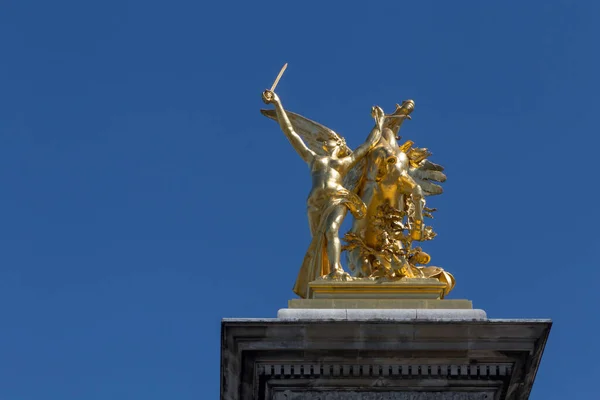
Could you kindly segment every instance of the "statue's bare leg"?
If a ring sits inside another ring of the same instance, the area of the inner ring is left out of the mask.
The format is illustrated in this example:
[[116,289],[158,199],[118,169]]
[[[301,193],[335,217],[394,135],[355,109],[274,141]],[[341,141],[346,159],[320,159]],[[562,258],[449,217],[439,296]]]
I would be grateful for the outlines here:
[[424,226],[423,219],[423,212],[425,201],[421,187],[411,178],[405,175],[401,176],[401,193],[405,195],[410,195],[414,206],[413,225],[411,235],[412,240],[421,240],[422,238]]
[[414,218],[419,221],[423,221],[423,212],[425,200],[423,194],[421,187],[417,185],[417,186],[412,189],[411,194],[412,199],[415,205],[415,213]]
[[346,205],[339,205],[329,214],[326,225],[325,236],[327,240],[327,254],[329,261],[331,274],[339,276],[344,274],[340,261],[341,249],[341,242],[339,238],[339,230],[346,214],[347,210]]
[[423,238],[424,230],[423,211],[425,203],[423,193],[421,187],[417,185],[413,190],[411,196],[413,201],[415,205],[414,226],[413,232],[411,235],[413,240],[420,240]]

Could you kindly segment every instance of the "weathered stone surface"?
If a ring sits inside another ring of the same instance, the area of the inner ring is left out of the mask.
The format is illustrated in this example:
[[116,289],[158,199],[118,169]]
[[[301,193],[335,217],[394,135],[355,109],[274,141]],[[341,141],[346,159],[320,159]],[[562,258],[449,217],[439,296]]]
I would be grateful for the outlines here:
[[278,311],[277,317],[280,319],[302,319],[304,320],[309,319],[325,320],[329,319],[334,320],[347,320],[348,318],[346,309],[282,309]]
[[282,309],[278,311],[278,318],[284,320],[424,320],[441,321],[464,320],[476,320],[480,321],[488,319],[485,311],[477,309],[454,309],[448,310],[426,309]]
[[467,320],[480,321],[487,320],[487,315],[485,311],[480,309],[465,310],[461,309],[441,310],[443,309],[417,309],[416,311],[417,315],[416,320],[433,320],[441,321],[448,320]]
[[325,309],[473,309],[471,300],[455,299],[448,300],[432,299],[383,299],[379,298],[369,299],[339,299],[292,299],[288,301],[288,308],[299,308],[306,309],[310,308]]
[[379,396],[403,394],[410,397],[389,397],[393,399],[413,399],[424,399],[466,399],[482,393],[491,395],[490,399],[524,400],[528,398],[549,332],[551,324],[549,320],[476,320],[438,319],[439,315],[429,319],[374,319],[353,317],[344,319],[227,319],[222,321],[221,400],[285,399],[284,395],[306,395],[312,392],[321,392],[321,399],[355,399],[354,394]]
[[304,391],[296,392],[288,390],[281,392],[276,392],[273,397],[273,400],[493,400],[493,392],[420,392],[414,391],[410,392],[360,391]]

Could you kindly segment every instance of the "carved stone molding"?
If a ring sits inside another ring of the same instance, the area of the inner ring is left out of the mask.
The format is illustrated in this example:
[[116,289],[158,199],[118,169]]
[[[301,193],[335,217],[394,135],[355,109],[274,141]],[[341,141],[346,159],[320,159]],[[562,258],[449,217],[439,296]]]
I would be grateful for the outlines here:
[[445,321],[330,320],[235,319],[223,321],[221,356],[221,400],[352,400],[356,399],[391,400],[527,400],[529,396],[551,325],[548,320],[471,320]]
[[420,392],[416,391],[408,392],[384,392],[362,391],[293,391],[287,390],[274,393],[272,400],[492,400],[494,396],[492,392]]
[[332,363],[320,364],[280,364],[262,363],[257,365],[258,374],[273,377],[303,377],[307,378],[330,377],[380,377],[395,376],[416,377],[449,378],[456,377],[479,378],[496,378],[510,376],[512,372],[512,363],[491,363],[472,365],[445,364],[441,365],[411,365],[387,364],[383,365],[369,364],[336,364]]

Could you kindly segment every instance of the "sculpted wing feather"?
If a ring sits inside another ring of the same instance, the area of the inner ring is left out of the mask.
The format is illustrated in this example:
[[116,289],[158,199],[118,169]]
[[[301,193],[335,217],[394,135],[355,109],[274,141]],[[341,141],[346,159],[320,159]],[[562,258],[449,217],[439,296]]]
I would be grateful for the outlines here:
[[343,182],[343,186],[350,191],[357,194],[362,185],[362,182],[365,175],[366,167],[366,163],[367,157],[364,157],[359,161],[348,171],[344,177]]
[[[343,138],[334,131],[316,122],[295,113],[286,110],[286,113],[296,132],[310,149],[316,153],[324,156],[328,155],[323,148],[323,142],[328,140],[343,141]],[[353,166],[346,174],[343,181],[343,186],[347,189],[355,193],[359,190],[364,174],[366,167],[366,157],[363,157],[360,161]],[[261,113],[267,117],[276,121],[278,120],[275,110],[266,110],[262,109]],[[352,153],[351,149],[346,146],[348,154]]]
[[445,168],[426,159],[432,154],[427,148],[412,148],[413,143],[409,141],[400,147],[406,152],[410,162],[409,174],[420,186],[426,196],[438,195],[443,193],[443,188],[438,184],[433,182],[442,183],[446,181],[446,176],[443,172]]
[[[296,132],[310,149],[316,153],[323,156],[327,155],[323,147],[323,142],[329,140],[343,141],[343,139],[334,131],[316,122],[306,118],[300,115],[286,110],[286,113],[293,127]],[[278,121],[275,110],[268,110],[262,109],[261,113],[267,117],[276,121]]]
[[417,167],[410,167],[409,174],[421,187],[426,196],[438,195],[443,193],[443,188],[439,185],[432,182],[438,182],[443,183],[446,179],[446,175],[442,172],[440,170],[430,169],[430,164],[439,167],[439,165],[431,163],[427,160],[423,160]]

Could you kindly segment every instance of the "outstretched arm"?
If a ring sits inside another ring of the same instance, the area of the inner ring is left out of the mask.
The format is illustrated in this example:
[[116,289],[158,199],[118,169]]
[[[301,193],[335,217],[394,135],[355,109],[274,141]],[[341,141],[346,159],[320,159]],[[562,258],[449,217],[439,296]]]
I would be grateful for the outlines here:
[[376,122],[367,139],[362,145],[358,146],[352,154],[344,159],[347,168],[351,168],[353,166],[365,156],[366,156],[371,149],[379,142],[381,135],[384,119],[384,115],[383,110],[379,107],[373,107],[372,111],[372,115],[375,119]]
[[273,92],[269,90],[265,90],[262,96],[265,103],[274,105],[278,121],[282,130],[296,151],[306,163],[310,164],[316,154],[309,148],[306,145],[295,131],[277,95]]

